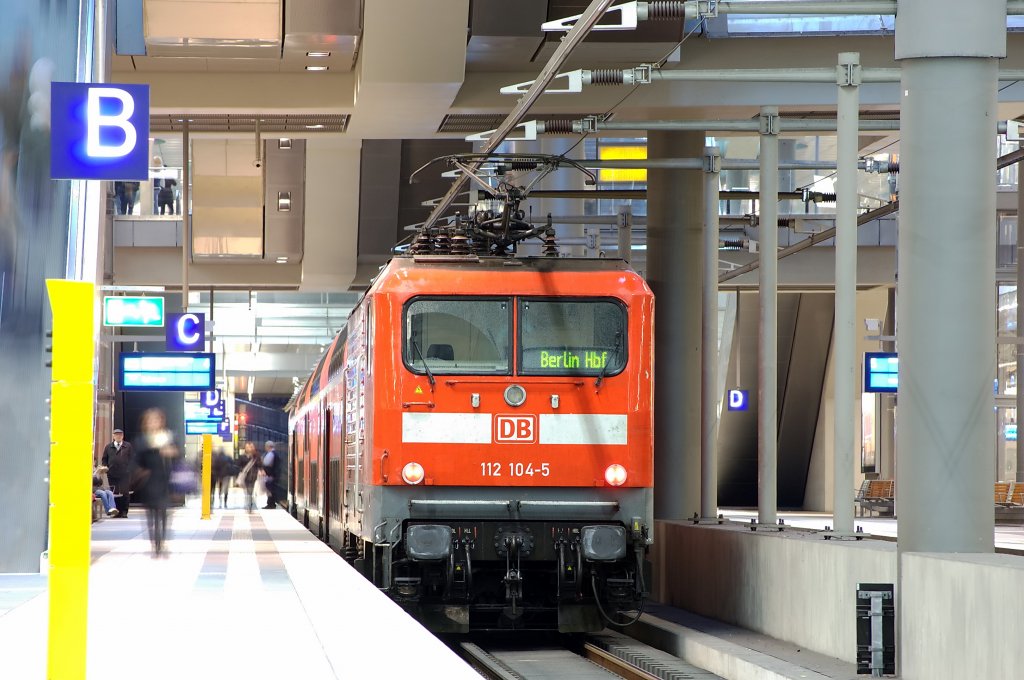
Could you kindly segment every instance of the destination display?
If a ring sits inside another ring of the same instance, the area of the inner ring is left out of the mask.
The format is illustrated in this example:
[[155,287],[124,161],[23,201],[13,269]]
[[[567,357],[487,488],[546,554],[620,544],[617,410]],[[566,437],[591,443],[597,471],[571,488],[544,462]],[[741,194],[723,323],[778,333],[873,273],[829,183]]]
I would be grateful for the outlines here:
[[118,384],[120,389],[126,391],[175,391],[212,390],[215,383],[215,355],[211,353],[184,354],[180,353],[122,353],[119,357]]
[[896,393],[898,388],[898,357],[896,353],[890,352],[866,352],[864,360],[864,392],[875,393]]
[[207,434],[216,435],[220,433],[220,421],[199,421],[185,420],[185,431],[187,435],[200,435]]
[[559,350],[539,350],[539,369],[601,369],[607,365],[609,352],[589,350],[583,351]]

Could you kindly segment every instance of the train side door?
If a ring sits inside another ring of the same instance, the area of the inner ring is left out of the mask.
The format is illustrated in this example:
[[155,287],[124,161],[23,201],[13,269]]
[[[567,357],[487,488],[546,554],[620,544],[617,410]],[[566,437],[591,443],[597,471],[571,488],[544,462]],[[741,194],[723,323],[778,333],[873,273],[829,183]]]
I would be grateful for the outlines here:
[[322,434],[323,440],[322,452],[323,458],[323,477],[322,512],[324,529],[323,534],[323,540],[330,546],[330,524],[333,505],[332,493],[333,477],[332,472],[331,449],[332,417],[332,412],[330,408],[325,408],[323,418]]
[[297,512],[296,491],[297,448],[298,444],[298,435],[297,431],[294,427],[290,439],[290,451],[288,480],[289,508],[292,515],[296,516]]

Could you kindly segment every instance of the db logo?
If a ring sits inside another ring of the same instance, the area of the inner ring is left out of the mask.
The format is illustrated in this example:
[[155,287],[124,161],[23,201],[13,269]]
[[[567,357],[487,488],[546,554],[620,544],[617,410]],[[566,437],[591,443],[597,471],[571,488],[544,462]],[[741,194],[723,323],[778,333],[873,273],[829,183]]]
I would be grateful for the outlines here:
[[536,415],[496,415],[494,423],[494,440],[497,442],[536,443]]

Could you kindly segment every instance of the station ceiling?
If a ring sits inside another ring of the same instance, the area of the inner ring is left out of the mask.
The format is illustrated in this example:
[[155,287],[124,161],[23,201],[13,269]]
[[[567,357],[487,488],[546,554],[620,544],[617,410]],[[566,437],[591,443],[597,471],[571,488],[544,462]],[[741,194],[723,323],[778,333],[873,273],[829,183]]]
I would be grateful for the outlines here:
[[[256,117],[277,121],[277,128],[264,124],[261,132],[268,137],[298,137],[307,139],[305,254],[300,264],[194,264],[192,271],[204,291],[230,291],[221,301],[223,348],[252,360],[238,359],[232,372],[237,391],[246,392],[255,377],[255,393],[291,393],[294,376],[302,380],[319,356],[320,347],[339,326],[356,296],[347,293],[357,278],[360,160],[363,140],[458,139],[496,126],[516,103],[516,97],[498,93],[502,86],[534,79],[558,45],[559,35],[540,31],[541,22],[581,13],[589,3],[582,0],[309,0],[143,0],[144,55],[113,55],[111,81],[150,84],[153,132],[174,145],[182,120],[191,119],[197,138],[253,138]],[[644,22],[634,31],[596,31],[577,48],[561,70],[634,67],[642,63],[663,62],[666,69],[789,68],[835,65],[838,52],[858,51],[865,66],[896,67],[892,35],[722,37],[712,26],[679,21]],[[613,114],[616,120],[752,117],[762,105],[773,104],[794,115],[820,117],[834,114],[834,85],[673,81],[641,86],[590,87],[575,95],[544,94],[527,118]],[[174,253],[136,253],[130,261],[115,259],[114,283],[144,284]],[[276,318],[243,313],[231,296],[252,290],[294,292],[295,300],[267,304]],[[899,86],[878,84],[861,86],[862,109],[891,115],[899,106]],[[1014,118],[1024,113],[1024,82],[1002,86],[999,118]],[[877,134],[862,138],[862,154],[883,148],[898,152],[898,135]],[[1024,43],[1020,34],[1011,33],[1004,68],[1024,68]],[[282,328],[290,323],[295,334],[260,337],[259,328]],[[200,312],[210,302],[205,296],[189,306]],[[312,332],[312,319],[325,321]]]

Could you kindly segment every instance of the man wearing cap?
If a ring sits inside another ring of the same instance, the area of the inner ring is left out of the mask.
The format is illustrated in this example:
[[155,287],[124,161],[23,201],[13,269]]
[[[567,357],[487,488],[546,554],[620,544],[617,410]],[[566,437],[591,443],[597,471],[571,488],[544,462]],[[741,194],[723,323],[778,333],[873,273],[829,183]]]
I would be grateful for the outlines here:
[[113,441],[105,447],[102,457],[102,464],[108,468],[107,474],[110,485],[115,494],[115,503],[120,517],[126,517],[129,509],[129,496],[133,459],[133,452],[131,444],[125,441],[123,429],[113,429]]

